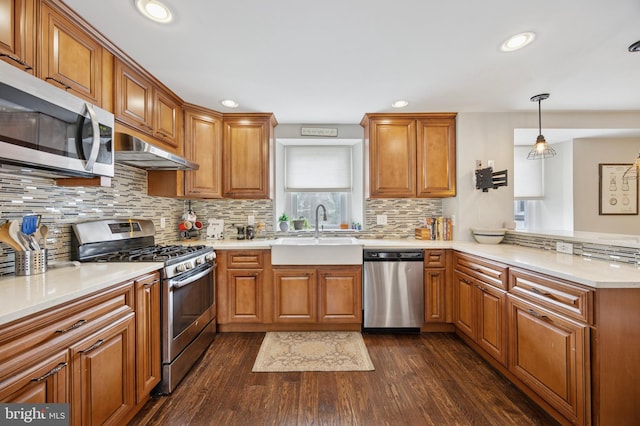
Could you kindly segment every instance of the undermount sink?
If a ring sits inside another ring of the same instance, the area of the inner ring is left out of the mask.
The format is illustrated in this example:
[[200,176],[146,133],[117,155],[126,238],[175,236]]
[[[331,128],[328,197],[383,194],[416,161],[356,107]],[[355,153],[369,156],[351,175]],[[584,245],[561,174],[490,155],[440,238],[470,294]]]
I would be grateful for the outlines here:
[[271,260],[273,265],[349,265],[362,264],[362,242],[355,238],[349,237],[322,237],[318,238],[308,237],[294,237],[290,238],[283,238],[273,241],[271,248]]

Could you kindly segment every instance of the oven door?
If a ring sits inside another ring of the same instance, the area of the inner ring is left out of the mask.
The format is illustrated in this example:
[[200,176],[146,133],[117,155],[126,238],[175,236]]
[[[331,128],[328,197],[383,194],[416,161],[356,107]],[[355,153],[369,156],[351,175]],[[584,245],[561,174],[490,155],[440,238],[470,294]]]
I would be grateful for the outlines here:
[[187,347],[210,322],[216,315],[215,288],[215,265],[205,264],[187,274],[167,280],[163,284],[164,297],[163,308],[163,363],[169,363]]

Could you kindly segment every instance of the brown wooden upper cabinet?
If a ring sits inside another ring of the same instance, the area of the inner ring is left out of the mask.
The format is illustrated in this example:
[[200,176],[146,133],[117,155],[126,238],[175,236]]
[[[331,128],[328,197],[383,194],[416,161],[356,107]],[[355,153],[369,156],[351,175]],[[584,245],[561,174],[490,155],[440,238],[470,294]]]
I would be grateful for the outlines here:
[[0,59],[5,61],[21,69],[31,73],[35,73],[35,0],[0,0]]
[[452,197],[456,195],[456,113],[388,113],[366,114],[361,123],[365,130],[365,143],[368,147],[369,190],[368,196],[375,198]]
[[272,183],[272,170],[270,166],[273,153],[273,129],[278,124],[273,114],[269,113],[236,113],[232,114],[224,114],[223,123],[224,128],[223,145],[224,158],[223,165],[224,197],[228,198],[251,199],[265,199],[271,197]]
[[207,199],[222,198],[222,113],[189,104],[183,105],[184,113],[184,154],[186,158],[197,163],[200,167],[195,171],[148,171],[148,195],[171,197],[179,197]]
[[154,137],[152,143],[179,155],[183,155],[182,140],[182,102],[171,93],[153,82],[151,77],[120,60],[116,60],[115,73],[115,91],[116,95],[115,110],[116,120],[132,129],[137,133]]
[[40,15],[39,38],[41,42],[38,58],[38,77],[52,84],[76,95],[98,106],[102,106],[102,61],[103,49],[100,43],[89,34],[61,13],[49,1],[42,1]]

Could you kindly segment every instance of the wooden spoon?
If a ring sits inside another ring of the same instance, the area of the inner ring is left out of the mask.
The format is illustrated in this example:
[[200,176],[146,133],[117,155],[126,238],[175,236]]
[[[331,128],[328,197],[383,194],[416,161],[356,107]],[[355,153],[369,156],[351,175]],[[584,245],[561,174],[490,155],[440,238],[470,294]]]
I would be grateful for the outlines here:
[[44,224],[39,226],[39,232],[42,236],[43,243],[42,244],[42,249],[46,249],[46,238],[49,231],[48,227]]
[[9,232],[10,222],[6,221],[0,228],[0,240],[12,248],[16,251],[21,251],[22,247],[10,236]]
[[24,247],[24,246],[19,238],[20,226],[18,222],[19,221],[13,220],[11,222],[10,220],[9,231],[9,235],[18,246],[21,247],[21,251],[26,251],[29,249]]
[[0,241],[1,241],[8,245],[12,248],[17,251],[24,251],[24,249],[17,240],[12,237],[9,231],[11,223],[12,222],[8,221],[0,227]]

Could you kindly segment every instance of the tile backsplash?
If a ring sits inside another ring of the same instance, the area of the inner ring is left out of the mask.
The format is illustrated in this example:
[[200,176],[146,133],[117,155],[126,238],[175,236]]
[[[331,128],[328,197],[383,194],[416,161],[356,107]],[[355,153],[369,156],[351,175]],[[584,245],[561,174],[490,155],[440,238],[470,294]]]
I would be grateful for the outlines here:
[[[147,173],[143,170],[116,163],[115,172],[111,187],[59,187],[52,179],[27,177],[0,173],[0,220],[20,220],[24,215],[31,214],[41,215],[41,222],[50,228],[46,246],[49,250],[49,260],[70,260],[71,224],[83,221],[117,217],[152,219],[156,227],[156,243],[161,244],[175,243],[179,238],[178,225],[188,208],[188,200],[147,196]],[[413,238],[415,227],[420,226],[426,216],[441,216],[442,204],[441,199],[377,199],[365,201],[364,231],[347,231],[346,234],[354,234],[366,238]],[[194,200],[191,204],[193,210],[203,222],[207,219],[223,219],[225,223],[225,239],[235,238],[234,223],[246,224],[247,216],[254,215],[256,221],[266,222],[268,236],[281,235],[274,227],[273,204],[272,200]],[[14,274],[14,251],[0,242],[0,275]],[[375,223],[377,214],[387,214],[388,225],[380,226]],[[161,217],[165,218],[165,229],[160,227]]]

